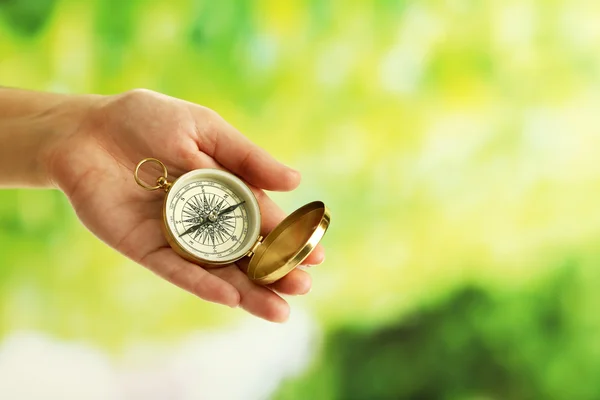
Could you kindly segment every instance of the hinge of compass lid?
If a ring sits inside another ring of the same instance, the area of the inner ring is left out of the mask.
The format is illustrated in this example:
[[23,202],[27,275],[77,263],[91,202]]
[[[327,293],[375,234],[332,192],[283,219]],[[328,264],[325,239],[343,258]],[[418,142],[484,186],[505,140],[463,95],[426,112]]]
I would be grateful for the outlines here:
[[256,242],[248,252],[246,256],[251,257],[255,254],[256,250],[261,243],[262,243],[263,237],[261,236],[259,236]]

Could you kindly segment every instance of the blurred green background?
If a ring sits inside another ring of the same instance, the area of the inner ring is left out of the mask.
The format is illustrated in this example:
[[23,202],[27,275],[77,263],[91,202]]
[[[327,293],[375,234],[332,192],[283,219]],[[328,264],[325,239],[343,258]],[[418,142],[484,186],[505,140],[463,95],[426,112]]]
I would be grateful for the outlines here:
[[[50,370],[58,377],[42,397],[89,398],[110,386],[113,391],[96,398],[448,399],[599,399],[600,393],[600,50],[600,3],[582,0],[519,1],[433,0],[417,1],[145,0],[0,0],[0,85],[70,93],[117,93],[141,86],[211,107],[275,156],[303,172],[303,185],[295,192],[273,196],[288,213],[310,200],[321,199],[332,209],[333,223],[324,240],[328,260],[313,271],[314,288],[309,296],[291,300],[294,316],[288,327],[260,324],[240,312],[204,303],[158,279],[105,246],[81,226],[61,193],[51,191],[5,190],[0,192],[0,367],[0,398],[15,398],[18,366],[26,365],[27,382],[36,382]],[[155,366],[198,331],[215,333],[201,339],[211,350],[185,353],[203,360],[172,361],[168,371]],[[137,395],[163,381],[166,395]],[[95,356],[61,367],[63,361],[92,350]],[[176,379],[183,370],[193,374],[183,383]],[[257,338],[246,346],[243,331]],[[236,395],[232,387],[250,388]],[[83,366],[103,364],[101,371]]]

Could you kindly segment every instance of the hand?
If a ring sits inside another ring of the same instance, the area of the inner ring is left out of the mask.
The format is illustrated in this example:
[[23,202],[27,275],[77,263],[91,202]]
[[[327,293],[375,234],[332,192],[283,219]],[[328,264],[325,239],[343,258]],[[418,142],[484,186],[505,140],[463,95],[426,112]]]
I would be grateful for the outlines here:
[[[64,191],[82,222],[98,237],[131,259],[143,265],[170,282],[206,300],[234,307],[239,305],[252,314],[273,321],[285,321],[289,313],[289,306],[275,291],[284,294],[303,294],[309,291],[312,282],[307,272],[297,269],[269,288],[254,284],[242,270],[247,266],[244,261],[221,268],[205,269],[182,259],[168,245],[161,230],[162,219],[161,210],[164,191],[146,192],[136,185],[132,176],[136,163],[147,157],[156,157],[168,166],[170,180],[190,170],[201,168],[219,168],[229,170],[249,183],[258,200],[263,218],[262,235],[272,230],[286,215],[272,202],[263,190],[290,191],[298,186],[300,179],[299,173],[277,162],[265,151],[255,145],[212,110],[188,102],[145,90],[135,90],[116,96],[97,96],[75,97],[61,104],[71,110],[79,110],[77,124],[70,123],[54,137],[46,156],[48,173],[54,184]],[[319,264],[324,258],[324,251],[319,247],[306,260],[306,264]],[[153,182],[159,174],[146,172],[146,182]]]

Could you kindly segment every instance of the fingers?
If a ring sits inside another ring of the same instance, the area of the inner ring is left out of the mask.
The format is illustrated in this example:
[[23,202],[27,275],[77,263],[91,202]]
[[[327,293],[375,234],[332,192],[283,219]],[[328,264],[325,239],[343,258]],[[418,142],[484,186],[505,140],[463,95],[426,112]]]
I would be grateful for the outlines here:
[[[306,294],[311,290],[312,284],[312,280],[309,273],[299,269],[295,269],[279,280],[268,286],[279,293],[287,295],[301,295]],[[236,262],[236,266],[246,274],[247,274],[248,266],[249,264],[248,259],[241,259]]]
[[[261,234],[266,237],[286,216],[285,212],[276,204],[274,203],[264,191],[255,187],[251,187],[258,201],[260,208],[262,221]],[[190,166],[191,169],[198,168],[212,168],[223,169],[223,167],[209,156],[198,151]],[[325,257],[324,249],[319,243],[311,254],[307,258],[303,263],[305,265],[319,265],[324,261]]]
[[195,107],[195,114],[197,121],[198,143],[200,150],[213,157],[217,162],[244,179],[251,184],[266,190],[281,191],[287,191],[295,189],[299,185],[301,177],[299,173],[274,159],[268,152],[256,145],[213,111],[200,107]]
[[[274,229],[286,216],[285,212],[276,204],[272,201],[266,193],[260,189],[252,188],[253,191],[258,201],[261,210],[262,220],[261,234],[266,237],[266,235]],[[309,256],[304,260],[303,264],[308,265],[319,265],[324,261],[325,255],[323,247],[319,244],[315,248]]]
[[309,255],[302,263],[302,265],[309,266],[314,266],[319,265],[323,263],[325,259],[325,252],[323,246],[319,243],[315,248]]
[[146,266],[154,272],[168,281],[185,290],[207,301],[223,304],[232,307],[238,306],[240,302],[240,294],[236,288],[229,283],[209,273],[204,269],[183,259],[170,248],[162,248],[144,257],[140,262]]
[[240,295],[240,306],[249,313],[272,322],[284,322],[288,319],[290,311],[289,306],[285,300],[269,289],[253,283],[237,265],[234,264],[223,268],[210,269],[210,273],[229,283],[239,291]]
[[284,277],[270,286],[272,289],[280,293],[288,295],[304,295],[311,291],[312,283],[312,279],[308,273],[299,269],[295,269]]

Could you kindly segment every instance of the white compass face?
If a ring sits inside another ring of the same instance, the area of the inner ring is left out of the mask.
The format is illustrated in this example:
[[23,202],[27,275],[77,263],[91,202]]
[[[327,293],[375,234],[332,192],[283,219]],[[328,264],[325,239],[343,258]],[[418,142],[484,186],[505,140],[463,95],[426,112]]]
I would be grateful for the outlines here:
[[224,263],[231,262],[245,255],[254,244],[258,236],[260,227],[260,215],[256,199],[248,187],[236,177],[223,171],[207,169],[188,172],[176,181],[167,196],[166,209],[167,226],[172,236],[182,248],[197,258],[210,263]]

